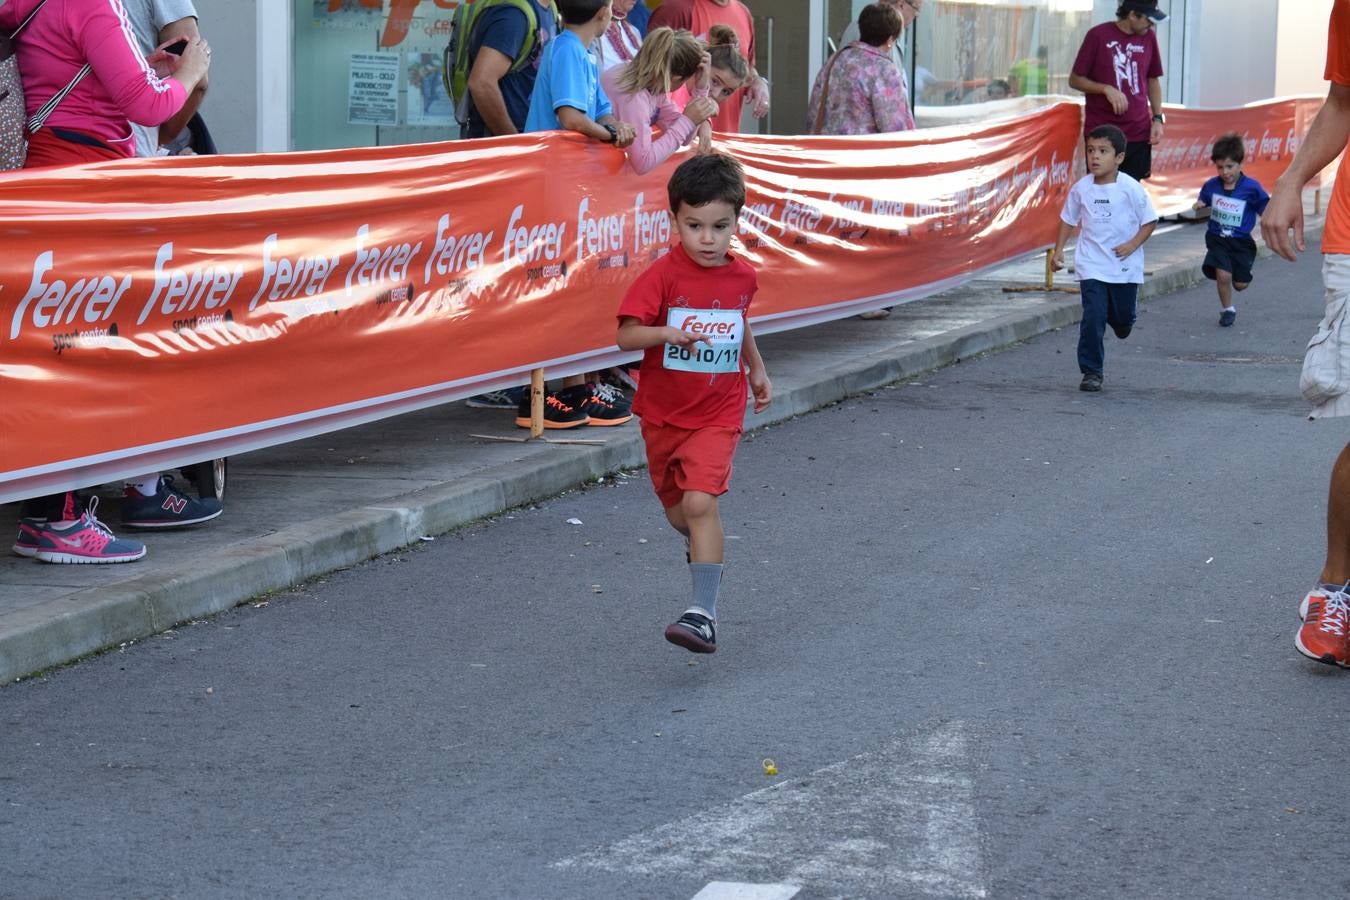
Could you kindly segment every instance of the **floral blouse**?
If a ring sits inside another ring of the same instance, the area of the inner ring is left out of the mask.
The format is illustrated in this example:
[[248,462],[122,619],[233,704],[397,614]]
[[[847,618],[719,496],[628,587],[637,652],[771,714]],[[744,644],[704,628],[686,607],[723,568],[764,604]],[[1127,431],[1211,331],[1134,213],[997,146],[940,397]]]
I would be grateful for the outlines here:
[[[842,135],[879,133],[912,130],[914,125],[903,80],[891,57],[880,48],[858,41],[847,45],[835,54],[833,67],[823,67],[815,80],[808,107],[807,131],[811,133]],[[820,129],[816,132],[815,125],[821,101],[821,94],[827,70],[829,74],[829,86],[825,112]]]

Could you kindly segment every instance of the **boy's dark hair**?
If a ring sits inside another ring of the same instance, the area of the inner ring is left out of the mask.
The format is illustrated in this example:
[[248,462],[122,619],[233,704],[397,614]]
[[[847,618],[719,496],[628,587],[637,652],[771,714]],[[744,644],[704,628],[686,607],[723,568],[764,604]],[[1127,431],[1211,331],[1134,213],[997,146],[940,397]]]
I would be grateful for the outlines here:
[[1104,124],[1098,126],[1087,134],[1086,139],[1105,139],[1109,141],[1117,155],[1125,153],[1127,149],[1127,140],[1122,130],[1114,125]]
[[895,7],[880,3],[872,3],[862,9],[858,17],[859,39],[870,46],[880,47],[893,37],[897,37],[903,29],[903,20]]
[[563,22],[570,25],[584,25],[594,19],[601,9],[610,5],[612,0],[557,0],[557,6]]
[[1245,156],[1245,145],[1240,135],[1235,132],[1230,132],[1217,139],[1214,144],[1211,155],[1211,161],[1216,162],[1227,159],[1239,164],[1243,163]]
[[667,188],[671,211],[677,213],[681,203],[694,207],[700,207],[715,201],[723,201],[732,205],[737,215],[742,211],[746,194],[743,170],[738,161],[723,152],[694,156],[680,164],[670,178]]

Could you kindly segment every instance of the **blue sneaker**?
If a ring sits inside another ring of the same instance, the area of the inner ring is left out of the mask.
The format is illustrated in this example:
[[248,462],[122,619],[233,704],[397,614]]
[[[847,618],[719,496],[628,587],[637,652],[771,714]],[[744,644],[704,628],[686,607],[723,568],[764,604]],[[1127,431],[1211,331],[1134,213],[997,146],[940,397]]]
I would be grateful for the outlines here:
[[1221,311],[1219,324],[1224,327],[1229,327],[1234,324],[1236,317],[1236,309],[1225,309]]
[[489,392],[468,398],[465,402],[467,407],[489,409],[516,409],[522,400],[527,394],[527,388],[522,386],[498,391]]
[[136,487],[128,485],[125,489],[122,505],[122,522],[126,527],[144,529],[167,529],[193,525],[208,521],[221,515],[223,508],[221,501],[215,498],[195,498],[174,488],[172,476],[161,475],[156,493],[151,497],[144,496]]

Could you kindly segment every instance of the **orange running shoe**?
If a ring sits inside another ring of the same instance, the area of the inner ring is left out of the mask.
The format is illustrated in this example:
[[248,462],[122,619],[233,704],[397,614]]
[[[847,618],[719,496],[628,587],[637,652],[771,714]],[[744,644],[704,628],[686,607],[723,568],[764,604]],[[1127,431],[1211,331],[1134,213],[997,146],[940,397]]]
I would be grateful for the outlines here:
[[1300,606],[1304,621],[1296,636],[1295,643],[1297,650],[1310,659],[1327,664],[1350,668],[1350,643],[1347,639],[1347,628],[1350,624],[1350,597],[1344,591],[1319,588],[1309,592]]

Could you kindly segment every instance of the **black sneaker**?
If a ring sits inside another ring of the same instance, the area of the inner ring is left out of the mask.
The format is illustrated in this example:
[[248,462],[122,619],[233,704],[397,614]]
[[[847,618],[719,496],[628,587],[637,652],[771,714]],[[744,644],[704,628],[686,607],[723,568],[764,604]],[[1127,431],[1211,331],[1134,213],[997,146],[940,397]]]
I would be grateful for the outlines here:
[[[565,391],[554,394],[545,394],[543,424],[545,429],[568,429],[584,425],[589,422],[589,417],[585,409],[574,403],[567,402],[562,398]],[[518,404],[515,423],[519,428],[531,428],[530,394],[527,390]]]
[[714,621],[701,608],[695,607],[687,610],[677,621],[666,628],[664,633],[665,639],[694,653],[715,653],[716,647]]
[[205,522],[220,516],[224,510],[220,500],[215,498],[195,498],[174,488],[172,476],[161,475],[156,493],[147,498],[135,487],[128,485],[125,490],[122,505],[122,522],[127,527],[145,529],[168,529],[193,525]]
[[632,419],[631,402],[618,388],[603,382],[595,384],[589,384],[584,387],[590,393],[584,407],[590,419],[589,424],[595,426],[612,426],[621,425]]
[[1224,327],[1230,327],[1234,324],[1236,317],[1236,309],[1225,309],[1221,311],[1219,324]]
[[1103,376],[1099,374],[1090,372],[1084,374],[1080,386],[1080,391],[1091,392],[1098,392],[1102,390]]

